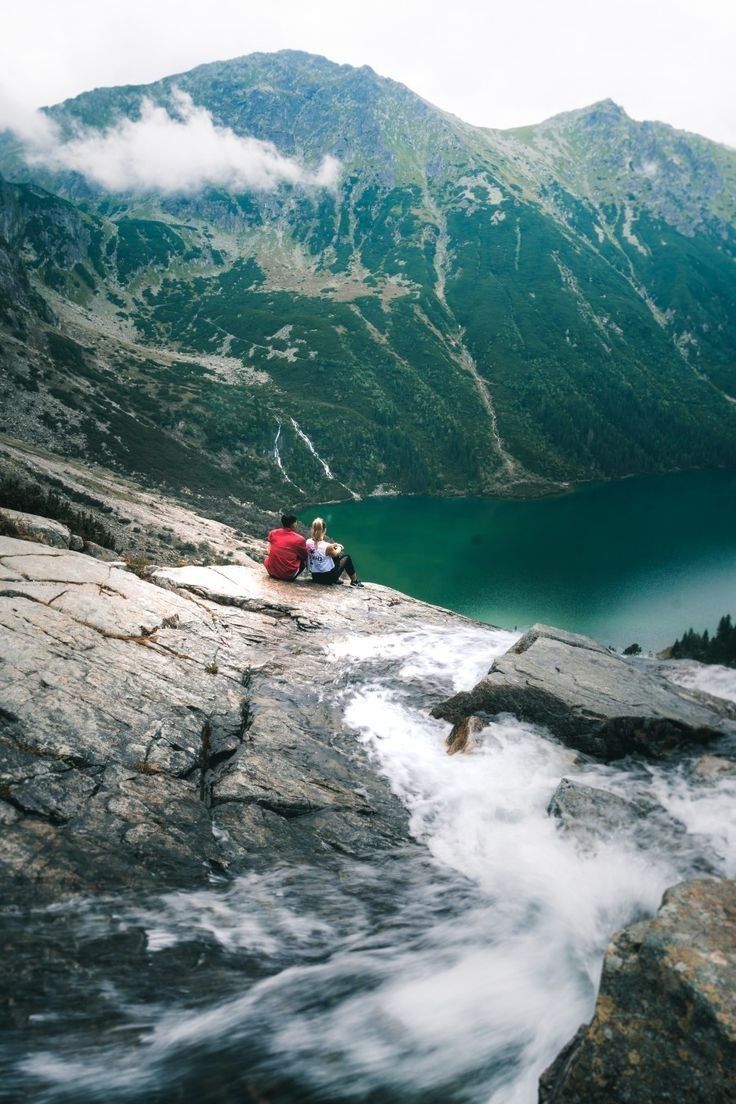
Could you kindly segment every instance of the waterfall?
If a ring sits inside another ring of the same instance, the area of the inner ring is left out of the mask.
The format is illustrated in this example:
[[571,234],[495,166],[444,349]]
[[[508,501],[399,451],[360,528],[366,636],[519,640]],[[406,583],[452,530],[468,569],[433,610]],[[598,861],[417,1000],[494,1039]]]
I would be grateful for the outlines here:
[[303,496],[306,492],[296,484],[287,474],[282,461],[278,445],[282,429],[282,423],[279,421],[273,448],[273,454],[276,464],[284,478],[288,483],[296,488]]
[[311,453],[320,464],[327,478],[335,482],[344,487],[355,500],[359,500],[360,496],[344,483],[336,478],[328,463],[320,456],[311,440],[299,425],[293,417],[290,420],[295,431]]

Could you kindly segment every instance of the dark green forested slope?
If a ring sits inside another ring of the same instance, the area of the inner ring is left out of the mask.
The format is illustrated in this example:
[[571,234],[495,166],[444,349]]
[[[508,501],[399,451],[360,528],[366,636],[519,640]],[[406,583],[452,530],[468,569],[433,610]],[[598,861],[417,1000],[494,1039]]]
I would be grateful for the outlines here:
[[17,140],[0,138],[0,170],[9,181],[0,185],[0,367],[8,377],[3,424],[12,431],[201,493],[267,500],[316,500],[384,489],[441,493],[539,494],[561,481],[736,462],[736,153],[658,124],[636,124],[609,102],[520,131],[497,132],[468,127],[375,73],[288,51],[209,65],[143,88],[98,89],[51,110],[64,129],[113,126],[122,117],[137,118],[145,97],[175,112],[175,89],[184,90],[222,126],[275,143],[279,151],[313,167],[329,152],[342,163],[336,190],[283,185],[275,191],[235,194],[209,187],[193,194],[112,194],[77,174],[24,165]]

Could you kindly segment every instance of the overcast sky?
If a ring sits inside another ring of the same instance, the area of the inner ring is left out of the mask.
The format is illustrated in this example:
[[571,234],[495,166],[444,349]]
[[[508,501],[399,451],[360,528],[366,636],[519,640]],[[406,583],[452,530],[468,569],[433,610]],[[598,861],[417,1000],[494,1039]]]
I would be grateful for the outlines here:
[[0,0],[0,85],[22,103],[33,107],[55,102],[89,88],[124,83],[144,83],[206,62],[254,52],[293,48],[322,54],[338,62],[372,66],[378,73],[402,81],[425,98],[475,124],[504,128],[539,121],[556,113],[611,96],[636,119],[658,119],[736,147],[736,0],[401,0]]

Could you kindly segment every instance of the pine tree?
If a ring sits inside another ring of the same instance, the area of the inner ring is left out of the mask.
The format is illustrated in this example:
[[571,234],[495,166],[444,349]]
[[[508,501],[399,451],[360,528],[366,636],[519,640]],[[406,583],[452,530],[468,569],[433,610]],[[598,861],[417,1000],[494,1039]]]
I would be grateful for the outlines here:
[[728,666],[736,666],[736,628],[730,615],[726,614],[720,620],[715,634],[711,639],[708,628],[702,634],[695,632],[691,627],[679,638],[675,641],[670,650],[671,656],[676,659],[689,658],[705,663],[716,663]]

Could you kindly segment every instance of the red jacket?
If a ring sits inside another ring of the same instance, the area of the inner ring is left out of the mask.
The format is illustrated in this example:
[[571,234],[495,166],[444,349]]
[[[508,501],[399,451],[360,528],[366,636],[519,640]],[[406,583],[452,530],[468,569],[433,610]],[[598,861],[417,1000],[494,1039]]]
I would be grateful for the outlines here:
[[277,528],[268,533],[269,551],[263,562],[267,573],[272,577],[284,580],[289,580],[295,577],[300,567],[307,559],[306,539],[293,529]]

